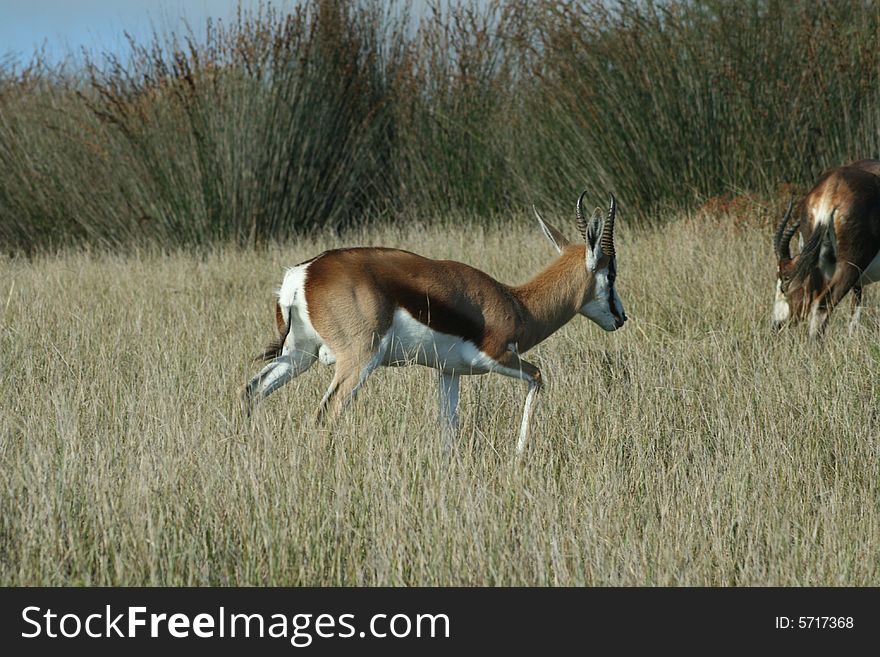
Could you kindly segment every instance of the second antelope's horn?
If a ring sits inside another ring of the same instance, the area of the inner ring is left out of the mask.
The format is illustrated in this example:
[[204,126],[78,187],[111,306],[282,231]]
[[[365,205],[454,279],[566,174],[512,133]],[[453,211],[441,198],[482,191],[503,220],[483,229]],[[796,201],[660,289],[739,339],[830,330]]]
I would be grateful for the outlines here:
[[789,202],[788,207],[782,219],[778,225],[774,240],[774,249],[778,259],[791,259],[790,246],[790,241],[799,228],[799,222],[796,221],[790,228],[785,229],[790,219],[793,207],[793,196]]

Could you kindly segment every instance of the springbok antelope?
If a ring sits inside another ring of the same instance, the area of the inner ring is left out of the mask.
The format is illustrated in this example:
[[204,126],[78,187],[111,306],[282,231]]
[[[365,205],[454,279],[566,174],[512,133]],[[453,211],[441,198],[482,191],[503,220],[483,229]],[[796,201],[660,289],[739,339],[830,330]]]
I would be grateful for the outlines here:
[[520,356],[580,313],[610,332],[622,327],[627,318],[615,288],[616,258],[613,238],[616,204],[612,194],[606,217],[598,207],[588,222],[583,216],[583,193],[576,203],[576,223],[585,243],[572,244],[534,210],[541,229],[560,256],[527,283],[513,287],[501,283],[479,269],[454,261],[429,259],[407,251],[377,247],[347,248],[327,251],[286,271],[275,308],[279,336],[260,357],[269,363],[248,383],[243,394],[243,408],[249,414],[255,400],[265,397],[309,368],[316,360],[335,365],[335,375],[318,408],[316,420],[333,421],[376,367],[419,364],[439,370],[440,410],[448,443],[458,426],[459,376],[494,372],[527,382],[528,387],[516,451],[521,454],[526,445],[535,397],[542,384],[541,370]]
[[[790,321],[796,322],[810,316],[809,332],[811,337],[818,337],[824,330],[831,312],[849,291],[853,290],[852,315],[849,328],[850,335],[857,327],[861,313],[863,286],[880,279],[880,160],[861,160],[825,172],[804,199],[799,214],[806,214],[806,221],[799,220],[788,226],[792,211],[792,202],[776,229],[774,244],[778,265],[775,302],[772,316],[774,327],[778,328]],[[790,241],[799,230],[801,252],[793,258],[790,251]]]

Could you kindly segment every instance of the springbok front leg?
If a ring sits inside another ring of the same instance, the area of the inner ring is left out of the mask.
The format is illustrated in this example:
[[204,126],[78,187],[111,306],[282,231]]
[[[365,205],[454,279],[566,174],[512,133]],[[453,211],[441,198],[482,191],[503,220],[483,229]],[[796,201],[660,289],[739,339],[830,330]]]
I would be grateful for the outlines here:
[[520,430],[516,448],[517,455],[521,456],[525,449],[529,433],[531,417],[534,409],[534,404],[537,394],[543,385],[541,372],[537,367],[521,358],[514,351],[510,351],[497,361],[501,367],[493,368],[492,371],[528,382],[528,387]]
[[460,375],[456,373],[448,373],[439,371],[439,403],[444,443],[444,447],[447,451],[451,451],[454,439],[458,431],[458,414],[459,392]]

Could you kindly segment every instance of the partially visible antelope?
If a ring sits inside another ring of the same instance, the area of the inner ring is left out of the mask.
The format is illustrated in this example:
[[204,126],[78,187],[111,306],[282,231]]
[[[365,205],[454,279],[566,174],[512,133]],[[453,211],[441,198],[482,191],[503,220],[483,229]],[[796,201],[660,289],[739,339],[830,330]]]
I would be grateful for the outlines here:
[[[825,172],[804,199],[797,213],[807,218],[788,225],[792,214],[792,202],[777,227],[774,243],[778,264],[775,301],[772,316],[774,327],[778,328],[788,322],[796,322],[810,316],[809,335],[815,338],[823,333],[831,312],[849,291],[853,290],[852,315],[849,328],[850,335],[857,327],[861,313],[863,286],[880,280],[880,160],[861,160]],[[801,250],[797,256],[791,256],[790,241],[798,231]]]
[[246,385],[242,404],[249,414],[255,400],[265,397],[309,368],[316,360],[335,365],[335,375],[317,410],[317,421],[332,421],[354,396],[359,387],[378,366],[423,365],[439,370],[440,410],[448,442],[458,427],[459,376],[494,372],[527,382],[528,386],[516,453],[525,450],[535,398],[543,383],[540,369],[520,356],[581,313],[609,332],[622,327],[627,318],[615,287],[617,271],[613,232],[617,205],[612,194],[606,216],[598,207],[588,222],[583,215],[583,193],[576,203],[576,223],[584,241],[573,245],[534,210],[541,229],[560,256],[528,282],[518,286],[504,285],[479,269],[454,261],[429,259],[410,252],[390,248],[366,247],[331,250],[287,270],[277,296],[276,319],[279,336],[261,357],[269,363]]

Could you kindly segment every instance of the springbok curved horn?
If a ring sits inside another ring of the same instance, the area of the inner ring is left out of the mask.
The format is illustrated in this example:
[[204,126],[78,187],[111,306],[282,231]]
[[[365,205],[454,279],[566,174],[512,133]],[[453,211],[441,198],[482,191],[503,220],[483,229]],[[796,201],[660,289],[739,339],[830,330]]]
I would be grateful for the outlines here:
[[608,213],[603,228],[601,242],[601,247],[604,254],[609,257],[615,257],[615,252],[613,238],[614,222],[616,214],[616,202],[613,194],[609,194],[610,200]]
[[791,227],[785,230],[792,213],[794,197],[792,197],[789,202],[788,207],[782,219],[778,225],[774,239],[774,249],[778,259],[791,259],[790,246],[790,241],[799,228],[799,221],[796,221]]
[[578,199],[576,206],[576,210],[577,228],[582,235],[586,240],[587,230],[587,221],[584,216],[583,211],[583,199],[587,192],[585,190]]
[[800,225],[800,221],[796,221],[782,236],[782,241],[786,253],[786,257],[790,258],[790,242],[794,235],[798,232]]

